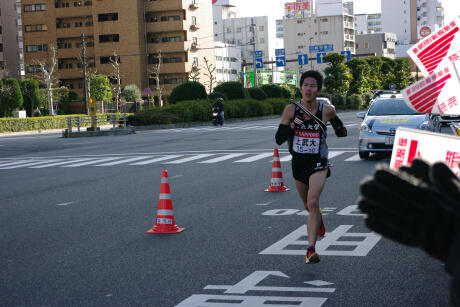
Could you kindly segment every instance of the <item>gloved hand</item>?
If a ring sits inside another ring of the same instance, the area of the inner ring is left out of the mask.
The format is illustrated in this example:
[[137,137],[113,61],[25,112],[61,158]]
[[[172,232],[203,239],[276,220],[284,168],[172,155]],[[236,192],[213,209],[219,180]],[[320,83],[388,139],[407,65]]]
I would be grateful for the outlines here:
[[419,246],[431,255],[441,260],[446,261],[448,253],[460,224],[460,181],[444,163],[437,163],[430,167],[422,161],[414,160],[411,166],[402,168],[398,170],[389,169],[387,165],[378,165],[373,177],[366,177],[361,184],[361,191],[362,195],[358,200],[358,207],[369,216],[366,219],[366,225],[373,230],[401,243],[411,246]]
[[346,137],[347,135],[347,129],[344,127],[337,127],[339,128],[335,129],[335,133],[337,137]]

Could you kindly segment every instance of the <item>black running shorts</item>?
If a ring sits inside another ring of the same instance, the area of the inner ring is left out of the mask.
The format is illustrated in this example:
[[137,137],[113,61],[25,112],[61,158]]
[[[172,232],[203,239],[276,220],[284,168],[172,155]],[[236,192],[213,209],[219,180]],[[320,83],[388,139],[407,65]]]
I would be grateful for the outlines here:
[[295,155],[292,158],[292,171],[294,179],[300,181],[305,184],[309,186],[309,179],[311,175],[317,172],[322,171],[328,169],[327,176],[328,178],[331,174],[328,159],[326,158],[311,158]]

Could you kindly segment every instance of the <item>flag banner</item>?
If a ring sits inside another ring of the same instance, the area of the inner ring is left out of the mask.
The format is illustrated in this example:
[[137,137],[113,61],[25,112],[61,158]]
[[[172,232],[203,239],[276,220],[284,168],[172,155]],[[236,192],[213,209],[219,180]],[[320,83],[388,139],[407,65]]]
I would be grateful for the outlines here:
[[431,74],[419,81],[409,86],[403,90],[401,92],[406,103],[412,110],[422,113],[445,114],[449,115],[454,114],[460,114],[460,61],[452,62],[449,61],[438,67],[437,71]]
[[459,30],[460,22],[460,18],[458,17],[452,21],[444,25],[437,31],[421,40],[408,50],[407,52],[418,67],[424,76],[428,75],[436,71],[437,67],[451,61],[455,58],[460,58],[460,34]]
[[390,167],[396,169],[404,165],[410,165],[413,159],[419,158],[422,159],[428,163],[443,162],[447,164],[458,177],[459,173],[460,151],[460,137],[456,136],[405,128],[398,128],[396,131],[393,149],[390,163]]

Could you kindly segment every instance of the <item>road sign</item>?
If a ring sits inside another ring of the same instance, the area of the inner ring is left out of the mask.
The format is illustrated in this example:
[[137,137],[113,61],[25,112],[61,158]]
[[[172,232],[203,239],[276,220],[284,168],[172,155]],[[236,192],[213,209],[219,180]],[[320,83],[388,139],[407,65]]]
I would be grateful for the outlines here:
[[303,65],[308,64],[308,55],[303,54],[299,54],[298,57],[298,61],[299,65]]
[[256,65],[256,69],[262,69],[263,67],[263,62],[262,58],[256,58],[256,63],[255,61]]
[[245,74],[244,72],[240,72],[241,79],[242,78],[243,78]]
[[351,51],[341,51],[342,56],[343,55],[346,55],[346,61],[352,60],[351,59]]
[[145,88],[144,91],[144,93],[148,95],[149,93],[150,95],[151,90],[149,88]]
[[310,53],[325,52],[332,52],[333,50],[333,44],[326,44],[322,45],[318,45],[312,46],[309,47],[309,51]]
[[286,65],[286,61],[284,56],[279,56],[277,57],[276,58],[276,67],[285,67]]
[[323,63],[324,63],[323,58],[327,53],[317,53],[317,62],[318,64]]
[[263,51],[261,50],[257,51],[255,51],[255,57],[258,58],[262,58],[263,54]]
[[395,90],[396,89],[396,85],[394,83],[390,83],[389,85],[389,89],[391,90]]
[[275,54],[277,57],[280,56],[285,56],[285,49],[275,49]]

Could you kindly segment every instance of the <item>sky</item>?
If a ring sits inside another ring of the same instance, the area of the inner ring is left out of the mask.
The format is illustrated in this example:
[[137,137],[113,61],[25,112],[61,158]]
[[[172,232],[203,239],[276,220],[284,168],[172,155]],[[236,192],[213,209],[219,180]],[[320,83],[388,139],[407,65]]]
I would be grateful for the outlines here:
[[[236,0],[238,8],[237,13],[237,17],[267,16],[271,16],[278,19],[281,19],[284,9],[284,2],[295,2],[295,0]],[[381,0],[353,0],[354,4],[354,14],[371,13],[381,13]],[[455,15],[460,15],[460,0],[440,0],[444,7],[445,21],[446,23],[454,19]],[[266,4],[270,1],[270,5]]]

